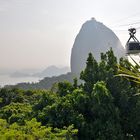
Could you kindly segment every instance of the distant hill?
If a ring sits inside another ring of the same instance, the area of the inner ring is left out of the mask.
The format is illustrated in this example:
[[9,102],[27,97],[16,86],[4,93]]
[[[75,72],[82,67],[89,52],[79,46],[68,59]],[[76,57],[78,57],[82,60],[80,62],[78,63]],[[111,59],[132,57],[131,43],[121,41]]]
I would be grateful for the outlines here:
[[53,84],[64,81],[68,81],[72,83],[74,78],[76,77],[76,75],[72,73],[66,73],[68,74],[63,74],[59,76],[47,77],[42,80],[38,81],[40,82],[34,83],[20,83],[16,85],[8,85],[4,87],[11,88],[18,88],[26,90],[33,89],[49,89],[51,88]]
[[41,78],[48,77],[57,76],[68,73],[69,71],[70,73],[70,68],[68,67],[64,67],[60,68],[55,66],[50,66],[46,68],[46,69],[41,71],[40,69],[41,72],[36,72],[36,74],[33,70],[32,72],[30,71],[31,72],[23,70],[22,70],[10,73],[10,76],[13,77],[17,78],[22,77],[37,77]]
[[33,76],[40,77],[42,78],[43,76],[43,78],[46,77],[58,76],[64,74],[68,73],[69,71],[70,73],[70,68],[69,67],[65,67],[59,68],[55,66],[50,66],[48,67],[43,71],[39,73],[34,74]]

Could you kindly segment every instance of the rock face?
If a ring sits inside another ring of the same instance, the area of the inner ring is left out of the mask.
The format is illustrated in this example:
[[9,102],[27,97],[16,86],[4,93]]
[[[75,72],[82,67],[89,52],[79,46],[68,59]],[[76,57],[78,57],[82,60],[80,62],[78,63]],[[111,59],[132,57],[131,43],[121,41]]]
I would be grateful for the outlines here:
[[113,31],[101,23],[92,18],[92,19],[84,23],[79,33],[76,38],[72,49],[71,58],[71,72],[74,73],[79,73],[84,69],[86,64],[86,60],[88,56],[88,53],[91,52],[96,60],[100,61],[100,54],[101,52],[105,52],[111,48],[112,48],[115,54],[115,56],[120,57],[124,56],[125,55],[125,51],[120,41]]

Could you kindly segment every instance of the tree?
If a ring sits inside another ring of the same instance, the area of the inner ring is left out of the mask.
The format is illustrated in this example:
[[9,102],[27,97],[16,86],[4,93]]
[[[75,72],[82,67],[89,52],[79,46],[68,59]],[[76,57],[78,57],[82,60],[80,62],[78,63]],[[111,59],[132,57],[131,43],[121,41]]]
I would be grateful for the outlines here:
[[136,83],[140,84],[140,73],[139,68],[140,70],[140,65],[131,57],[132,60],[134,64],[133,64],[129,62],[126,63],[128,64],[127,67],[125,66],[120,65],[122,64],[118,65],[119,71],[119,76],[125,77],[126,78]]
[[73,90],[73,85],[69,82],[65,81],[63,82],[59,82],[58,85],[58,89],[57,93],[61,96],[64,96],[72,92]]
[[45,140],[43,139],[50,140],[71,140],[75,138],[73,137],[77,134],[77,130],[75,129],[73,129],[73,125],[69,126],[70,127],[65,127],[62,129],[54,128],[53,130],[51,127],[41,126],[41,123],[36,121],[36,120],[34,117],[33,119],[29,121],[25,121],[25,125],[20,125],[16,123],[9,125],[5,120],[1,119],[0,120],[0,139],[5,140],[39,140]]
[[74,89],[78,88],[78,80],[79,79],[75,78],[74,77],[73,84]]
[[[139,88],[136,83],[134,83],[133,79],[124,78],[121,76],[115,76],[119,73],[117,59],[114,55],[112,49],[107,52],[101,54],[101,61],[97,62],[90,53],[88,58],[86,68],[82,71],[81,76],[83,82],[79,87],[77,80],[78,79],[74,79],[74,83],[72,84],[68,82],[59,82],[55,87],[50,90],[29,90],[25,91],[17,89],[0,89],[0,139],[32,139],[39,139],[66,140],[71,140],[75,139],[75,134],[79,140],[90,140],[94,139],[101,140],[106,140],[110,139],[117,140],[140,139],[139,129],[140,129],[140,96],[135,96],[137,92],[138,94]],[[132,72],[139,71],[136,66],[134,70],[130,65],[127,60],[121,58],[118,64]]]
[[7,120],[7,122],[11,124],[15,122],[19,123],[20,124],[24,124],[25,120],[29,120],[32,116],[32,108],[30,104],[14,103],[12,103],[8,105],[2,108],[1,107],[0,113],[0,117]]
[[92,128],[90,136],[91,136],[91,139],[108,140],[108,139],[117,140],[123,140],[123,134],[121,128],[119,114],[119,110],[118,108],[114,106],[113,101],[114,100],[112,96],[106,87],[106,85],[105,83],[101,81],[102,82],[97,82],[94,86],[92,94],[92,100],[93,104],[91,110],[93,115],[93,119],[92,117],[91,120],[90,124],[92,124]]
[[98,80],[98,64],[97,62],[93,57],[91,53],[89,53],[89,55],[87,59],[86,66],[85,70],[81,72],[80,77],[80,79],[84,81],[84,89],[87,93],[91,94],[93,87],[93,86]]

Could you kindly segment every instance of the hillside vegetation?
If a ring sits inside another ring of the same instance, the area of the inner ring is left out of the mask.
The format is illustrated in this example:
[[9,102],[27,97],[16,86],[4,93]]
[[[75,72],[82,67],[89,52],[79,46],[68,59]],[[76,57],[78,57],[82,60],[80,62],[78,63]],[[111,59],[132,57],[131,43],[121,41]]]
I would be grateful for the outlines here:
[[116,76],[118,73],[118,69],[117,64],[132,71],[130,63],[122,58],[117,63],[117,59],[114,55],[112,49],[104,54],[101,54],[101,61],[97,62],[94,58],[90,52],[86,64],[86,68],[82,71],[79,78],[83,81],[82,84],[78,84],[78,79],[76,78],[74,79],[73,84],[69,82],[60,82],[52,87],[50,90],[25,90],[17,88],[10,89],[6,88],[0,89],[0,139],[5,140],[140,140],[140,96],[135,96],[140,90],[139,85],[128,79],[122,77]]
[[31,89],[29,90],[44,89],[51,89],[53,85],[57,84],[58,82],[62,82],[67,80],[68,81],[71,83],[73,83],[73,80],[76,76],[77,75],[72,73],[68,72],[70,73],[60,75],[58,76],[46,77],[38,82],[32,83],[25,83],[27,82],[23,83],[19,83],[15,85],[8,85],[4,87],[9,88],[19,88],[24,90],[28,90]]

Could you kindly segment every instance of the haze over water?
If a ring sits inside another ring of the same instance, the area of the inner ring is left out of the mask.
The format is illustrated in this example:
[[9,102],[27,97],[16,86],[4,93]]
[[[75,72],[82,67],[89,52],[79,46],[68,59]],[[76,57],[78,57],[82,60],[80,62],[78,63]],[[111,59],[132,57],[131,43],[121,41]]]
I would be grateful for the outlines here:
[[14,77],[10,77],[9,75],[0,75],[0,87],[2,87],[6,85],[14,85],[18,83],[28,82],[32,83],[30,82],[37,82],[41,79],[40,78],[36,77],[22,77],[18,78]]

